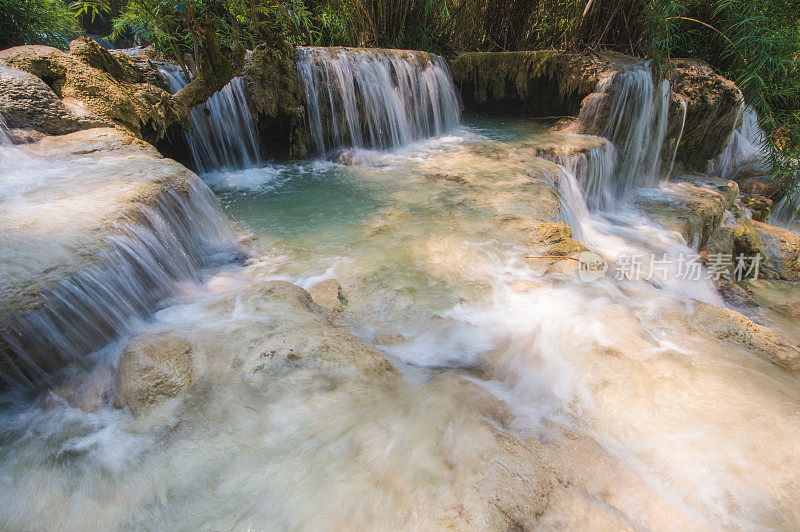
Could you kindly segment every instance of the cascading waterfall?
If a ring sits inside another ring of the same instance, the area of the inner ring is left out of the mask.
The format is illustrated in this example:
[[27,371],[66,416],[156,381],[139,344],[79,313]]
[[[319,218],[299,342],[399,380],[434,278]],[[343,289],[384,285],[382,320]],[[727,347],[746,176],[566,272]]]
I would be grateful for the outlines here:
[[[257,130],[249,110],[244,90],[244,81],[240,76],[231,80],[223,89],[216,93],[203,105],[195,107],[191,113],[192,129],[186,132],[186,137],[196,169],[201,173],[222,169],[241,169],[255,166],[262,162]],[[172,65],[164,65],[159,69],[173,94],[188,83],[179,67]]]
[[605,139],[602,144],[592,147],[585,151],[579,151],[564,155],[556,155],[545,151],[538,153],[538,156],[562,166],[568,172],[575,177],[575,184],[581,186],[582,194],[589,209],[595,211],[612,204],[617,199],[613,196],[609,181],[613,175],[618,157],[616,148],[612,142]]
[[375,50],[340,48],[298,48],[299,57],[298,64],[299,77],[304,90],[310,131],[319,154],[324,155],[343,147],[366,148],[397,148],[421,139],[441,135],[459,124],[460,106],[445,60],[441,57],[426,53],[394,50]]
[[674,169],[675,163],[682,138],[684,133],[688,111],[688,103],[685,97],[678,95],[678,99],[680,103],[682,113],[680,130],[674,145],[673,152],[670,162],[670,165],[666,177],[670,178]]
[[[579,122],[585,130],[599,130],[599,134],[607,140],[606,146],[588,155],[577,153],[560,159],[544,156],[568,169],[582,186],[590,210],[608,209],[627,197],[638,188],[655,186],[660,175],[662,150],[667,132],[670,95],[670,83],[664,79],[658,86],[654,83],[649,63],[639,63],[628,67],[601,81],[596,92],[587,99],[580,111]],[[676,154],[680,138],[675,147]]]
[[714,160],[709,163],[709,173],[727,179],[731,179],[744,172],[754,175],[763,175],[771,172],[771,167],[768,154],[765,148],[765,136],[758,123],[758,116],[755,110],[748,106],[743,106],[740,110],[741,125],[732,132],[730,141],[723,152]]
[[43,304],[31,313],[13,319],[0,334],[0,357],[7,369],[0,373],[0,379],[11,385],[48,380],[64,364],[87,362],[85,355],[121,336],[132,334],[137,322],[151,314],[161,300],[174,294],[177,281],[198,281],[203,268],[230,262],[239,253],[232,230],[211,191],[197,177],[192,177],[185,193],[172,190],[163,192],[153,206],[141,208],[140,222],[119,227],[119,232],[107,239],[108,248],[99,254],[96,263],[60,281],[56,286],[42,294]]
[[603,136],[614,142],[620,148],[616,174],[612,184],[612,194],[616,197],[625,196],[628,191],[637,188],[654,186],[657,180],[660,167],[661,151],[667,130],[670,85],[665,79],[656,87],[653,82],[652,75],[649,67],[624,70],[612,78],[607,86],[600,89],[612,94],[612,101]]

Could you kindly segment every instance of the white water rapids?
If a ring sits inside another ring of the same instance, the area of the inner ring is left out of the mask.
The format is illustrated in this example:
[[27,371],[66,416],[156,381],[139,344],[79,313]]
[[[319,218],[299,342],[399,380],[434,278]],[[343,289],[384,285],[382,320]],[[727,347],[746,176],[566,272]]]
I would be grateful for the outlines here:
[[[321,160],[256,166],[205,176],[238,230],[247,233],[251,260],[189,283],[171,285],[177,295],[136,331],[176,329],[209,343],[201,363],[213,367],[215,352],[259,350],[257,334],[291,318],[248,310],[244,294],[259,282],[281,278],[309,289],[321,280],[337,278],[347,299],[340,323],[382,354],[403,374],[402,385],[395,388],[355,378],[338,379],[325,369],[282,366],[259,381],[226,377],[200,385],[140,418],[108,405],[90,414],[66,405],[44,410],[28,397],[6,396],[0,420],[0,524],[7,529],[421,529],[442,528],[452,521],[473,529],[486,529],[490,521],[458,522],[456,516],[471,512],[472,478],[488,458],[483,420],[498,397],[511,411],[500,427],[509,438],[527,442],[557,480],[535,523],[543,529],[797,529],[800,525],[800,383],[796,376],[769,363],[738,344],[721,342],[693,321],[698,301],[724,305],[710,280],[657,282],[614,279],[620,254],[665,254],[669,259],[695,252],[695,244],[649,219],[636,201],[667,196],[675,184],[657,182],[666,122],[667,86],[654,86],[645,67],[620,75],[606,139],[549,132],[543,125],[523,120],[471,120],[460,127],[436,112],[435,100],[450,105],[438,72],[395,57],[331,57],[314,79],[320,98],[337,110],[348,101],[329,77],[341,75],[340,87],[380,73],[391,63],[414,97],[395,86],[400,108],[384,102],[392,92],[384,85],[367,104],[366,136],[358,142],[359,127],[319,126],[319,152],[355,146],[368,164],[341,165]],[[584,284],[556,263],[524,258],[540,251],[540,223],[566,220],[580,244],[602,255],[612,265],[608,276]],[[426,112],[425,118],[382,123],[384,112],[409,112]],[[103,356],[112,361],[122,347],[112,343]],[[458,378],[476,386],[459,392]],[[4,186],[19,174],[4,172]],[[406,132],[385,125],[406,123]]]

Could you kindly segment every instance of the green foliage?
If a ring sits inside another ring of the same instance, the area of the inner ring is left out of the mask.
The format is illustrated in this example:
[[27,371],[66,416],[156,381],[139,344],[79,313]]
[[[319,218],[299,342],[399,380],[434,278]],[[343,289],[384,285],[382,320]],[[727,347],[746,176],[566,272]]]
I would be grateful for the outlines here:
[[78,29],[74,15],[67,6],[60,0],[0,0],[0,49],[11,46],[26,44],[43,44],[64,48]]
[[648,20],[666,20],[657,37],[650,42],[647,53],[657,57],[676,55],[703,59],[738,84],[744,94],[746,102],[758,112],[761,127],[767,134],[765,142],[773,163],[773,178],[785,192],[800,193],[800,178],[797,171],[797,161],[800,156],[800,28],[800,4],[793,0],[671,0],[672,14],[665,15],[654,10],[649,13]]

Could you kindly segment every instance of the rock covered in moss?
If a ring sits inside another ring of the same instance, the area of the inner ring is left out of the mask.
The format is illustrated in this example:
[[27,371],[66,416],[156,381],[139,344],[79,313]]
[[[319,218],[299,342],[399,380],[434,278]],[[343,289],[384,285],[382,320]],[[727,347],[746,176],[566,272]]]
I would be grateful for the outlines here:
[[769,278],[796,281],[800,281],[800,236],[783,229],[753,220],[752,224],[761,242],[761,249],[764,256],[762,267],[765,277]]
[[[132,61],[110,52],[91,39],[81,37],[72,42],[69,54],[48,46],[19,46],[0,51],[0,63],[25,71],[37,77],[48,86],[61,102],[42,100],[42,104],[52,104],[51,114],[58,114],[60,107],[66,106],[75,115],[80,117],[88,124],[116,124],[138,137],[153,142],[163,137],[170,123],[178,119],[169,95],[166,91],[147,83]],[[26,127],[49,133],[53,128],[44,124],[42,120],[31,120]]]
[[464,106],[470,111],[520,113],[536,116],[577,115],[583,99],[595,90],[600,80],[611,72],[612,68],[608,61],[597,57],[576,53],[545,50],[518,52],[473,52],[461,54],[449,63],[453,81],[460,90]]
[[296,66],[296,53],[293,47],[285,43],[281,48],[269,48],[264,45],[257,46],[246,58],[243,73],[247,100],[256,123],[265,148],[272,153],[297,158],[307,157],[309,141],[305,124],[305,111]]
[[0,64],[0,114],[9,128],[40,132],[51,135],[61,135],[88,128],[112,125],[110,121],[81,114],[79,109],[71,108],[64,104],[47,84],[39,78],[28,72]]

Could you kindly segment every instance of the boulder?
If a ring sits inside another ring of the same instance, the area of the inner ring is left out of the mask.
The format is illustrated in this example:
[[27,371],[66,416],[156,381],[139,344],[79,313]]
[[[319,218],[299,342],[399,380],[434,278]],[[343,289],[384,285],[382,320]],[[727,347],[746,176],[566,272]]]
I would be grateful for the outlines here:
[[[49,113],[58,116],[64,106],[84,121],[83,129],[99,124],[115,124],[124,128],[133,135],[153,143],[162,138],[170,125],[181,118],[168,92],[144,82],[144,78],[129,58],[125,58],[120,54],[113,54],[92,40],[81,37],[72,42],[70,47],[71,53],[65,53],[55,48],[44,46],[19,46],[0,51],[0,63],[25,71],[37,77],[49,87],[62,102],[47,101],[55,106]],[[44,120],[33,119],[29,124],[16,126],[40,130],[45,134],[54,129]]]
[[337,313],[343,311],[343,305],[346,301],[339,283],[336,279],[329,279],[319,283],[310,289],[309,292],[314,302],[325,309]]
[[[685,59],[676,59],[671,61],[672,73],[670,79],[673,96],[670,107],[668,138],[674,143],[680,134],[681,137],[675,159],[684,164],[687,170],[705,171],[709,161],[721,153],[727,145],[732,132],[739,124],[744,98],[740,89],[731,81],[719,75],[708,65],[699,60]],[[684,106],[686,110],[685,123],[682,117]],[[671,155],[674,150],[665,150],[665,155]],[[683,123],[682,136],[680,130]]]
[[764,259],[762,266],[762,270],[766,278],[796,281],[800,281],[800,236],[781,228],[753,220],[752,225],[761,240],[761,249]]
[[61,135],[88,128],[113,125],[110,121],[105,121],[99,118],[83,115],[76,109],[70,109],[58,97],[49,86],[39,78],[27,72],[0,64],[0,115],[9,128],[37,131],[49,135]]
[[[728,271],[728,279],[739,280],[744,279],[735,279],[735,269],[739,257],[744,255],[748,268],[754,260],[762,261],[761,244],[759,236],[748,219],[741,218],[729,223],[722,224],[716,228],[709,238],[705,249],[709,255],[727,255],[732,257],[733,262]],[[732,288],[722,294],[733,294]]]
[[134,415],[140,415],[146,407],[163,400],[177,396],[183,389],[194,383],[194,372],[191,354],[193,345],[178,335],[167,333],[133,338],[124,349],[119,362],[117,378],[117,388],[114,404],[117,408],[129,408]]

